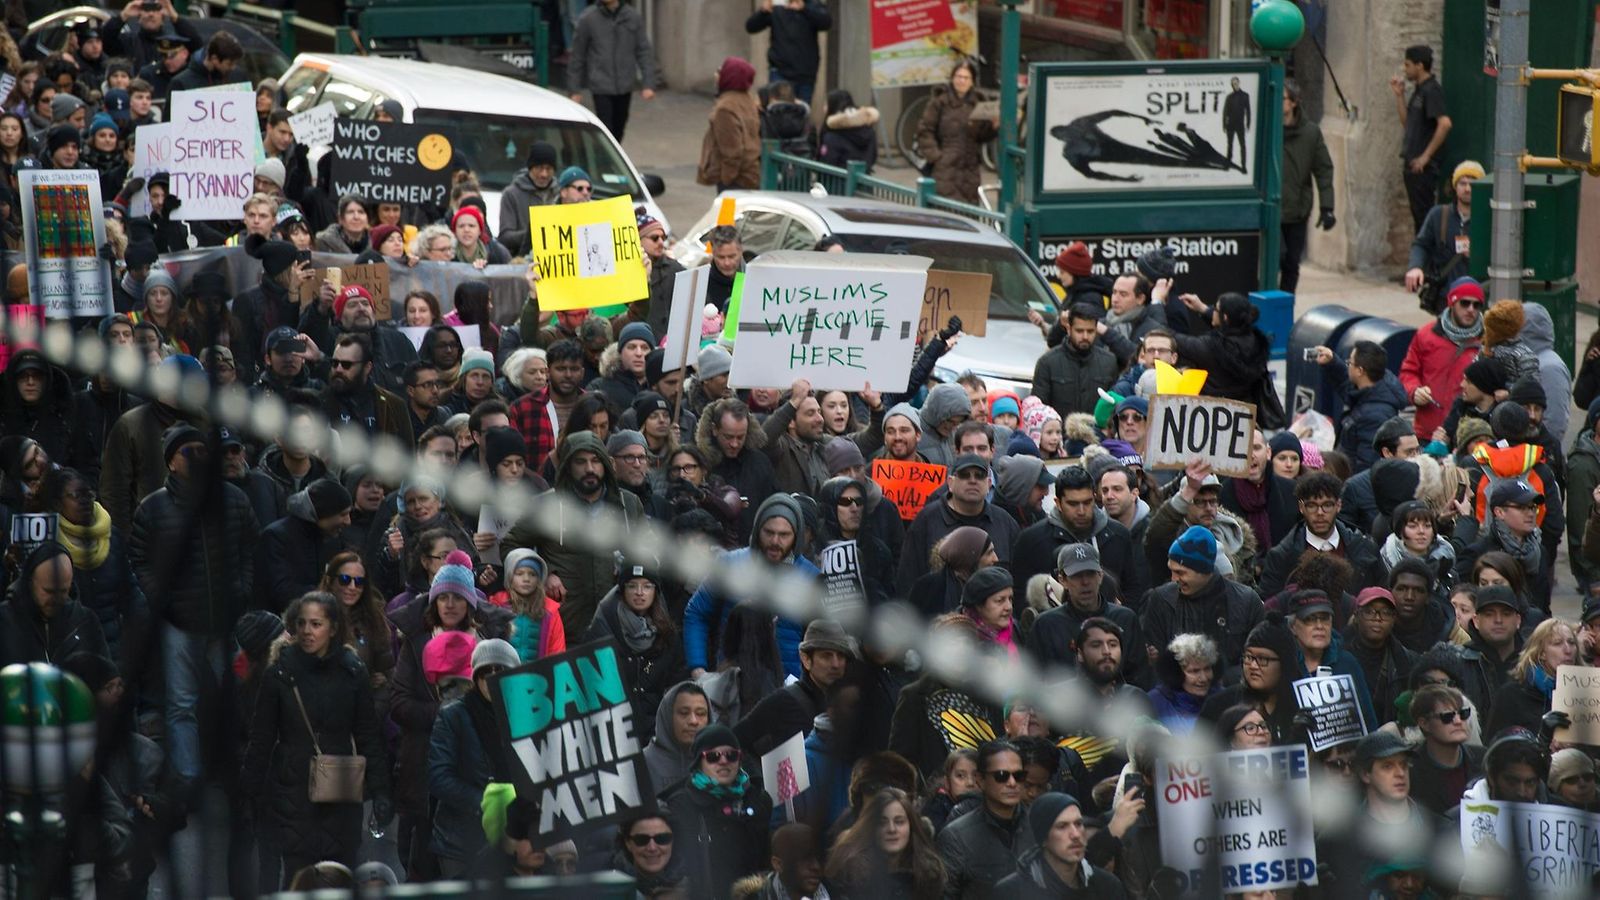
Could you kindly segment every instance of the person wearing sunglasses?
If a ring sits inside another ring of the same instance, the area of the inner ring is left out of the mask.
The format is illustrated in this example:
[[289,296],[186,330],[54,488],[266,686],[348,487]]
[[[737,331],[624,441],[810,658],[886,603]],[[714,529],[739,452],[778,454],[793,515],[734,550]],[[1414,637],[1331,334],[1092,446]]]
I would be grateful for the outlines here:
[[689,897],[728,897],[736,880],[766,870],[769,866],[768,846],[772,801],[741,767],[743,755],[738,738],[728,726],[720,723],[707,726],[697,734],[691,748],[692,758],[686,778],[664,796],[663,803],[685,847],[690,849],[683,861],[690,888]]
[[[841,475],[828,479],[816,495],[821,514],[819,542],[824,547],[842,541],[856,541],[858,565],[861,573],[867,603],[874,605],[889,600],[894,588],[894,550],[866,522],[869,504],[870,486],[864,478],[854,478]],[[830,445],[845,445],[852,449],[855,445],[843,438],[834,438]]]
[[368,671],[376,708],[381,719],[388,718],[388,682],[395,664],[392,633],[384,609],[384,603],[375,586],[366,576],[366,567],[359,554],[351,550],[336,554],[328,560],[317,590],[331,594],[343,608],[350,626],[351,647]]
[[583,168],[573,165],[562,170],[557,180],[558,196],[558,204],[568,204],[588,202],[592,199],[593,188],[592,179]]
[[947,883],[944,896],[948,898],[989,897],[995,884],[1017,870],[1018,860],[1036,846],[1034,834],[1028,826],[1028,806],[1023,800],[1024,765],[1017,747],[1008,740],[987,741],[978,748],[979,787],[982,797],[981,805],[951,821],[938,835],[936,843],[947,869]]
[[1552,755],[1547,785],[1551,794],[1551,802],[1592,812],[1597,810],[1596,767],[1594,760],[1581,748],[1569,747],[1557,751]]
[[1482,313],[1485,297],[1482,286],[1472,278],[1462,277],[1450,283],[1446,297],[1447,305],[1434,321],[1427,323],[1416,332],[1399,369],[1399,379],[1408,399],[1416,409],[1415,431],[1419,439],[1426,440],[1443,424],[1460,391],[1458,387],[1467,369],[1476,360],[1483,333]]
[[1425,807],[1442,815],[1459,803],[1465,788],[1483,774],[1484,747],[1471,744],[1470,722],[1474,712],[1463,692],[1446,684],[1431,684],[1417,690],[1411,698],[1410,713],[1423,738],[1413,767],[1411,797]]
[[621,825],[616,836],[615,869],[635,880],[637,897],[683,896],[686,887],[681,858],[675,854],[675,836],[672,823],[658,812],[648,810],[631,814]]

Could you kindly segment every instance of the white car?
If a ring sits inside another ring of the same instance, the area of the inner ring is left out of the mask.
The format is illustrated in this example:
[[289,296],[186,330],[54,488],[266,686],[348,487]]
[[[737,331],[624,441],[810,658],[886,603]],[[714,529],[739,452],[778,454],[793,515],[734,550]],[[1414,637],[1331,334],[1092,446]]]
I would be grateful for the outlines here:
[[1030,391],[1035,362],[1046,348],[1040,331],[1025,318],[1030,307],[1052,317],[1056,308],[1051,289],[1037,268],[1014,243],[993,228],[953,214],[859,197],[813,196],[807,193],[730,191],[718,196],[706,214],[691,226],[670,253],[686,267],[710,264],[704,244],[724,197],[734,198],[736,223],[747,259],[773,249],[810,250],[824,235],[839,239],[847,251],[919,255],[932,258],[937,269],[990,273],[993,277],[986,334],[982,337],[963,336],[955,348],[939,360],[934,377],[949,382],[968,372],[981,376],[990,388],[1010,388],[1025,396]]
[[383,57],[300,53],[280,81],[287,110],[297,112],[330,102],[340,118],[370,119],[383,100],[399,101],[406,122],[437,126],[449,131],[456,152],[463,155],[483,187],[491,232],[498,232],[499,195],[525,167],[527,152],[533,142],[543,140],[555,146],[561,167],[579,165],[592,177],[594,200],[627,194],[665,224],[666,219],[652,196],[665,190],[660,177],[640,174],[607,128],[588,109],[562,95],[519,80],[459,67]]

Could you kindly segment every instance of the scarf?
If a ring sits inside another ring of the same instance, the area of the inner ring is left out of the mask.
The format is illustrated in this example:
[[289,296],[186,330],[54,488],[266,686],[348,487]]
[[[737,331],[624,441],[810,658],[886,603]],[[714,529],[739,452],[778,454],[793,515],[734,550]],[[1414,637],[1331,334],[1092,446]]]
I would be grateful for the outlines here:
[[1540,571],[1542,553],[1539,531],[1535,530],[1520,541],[1500,519],[1495,519],[1492,524],[1493,533],[1502,550],[1523,565],[1524,572],[1531,578],[1533,574]]
[[642,616],[634,612],[623,602],[619,600],[618,607],[619,624],[623,641],[635,652],[644,652],[654,644],[657,634],[657,626],[646,616]]
[[1534,665],[1530,671],[1530,683],[1540,691],[1548,702],[1552,700],[1555,683],[1554,677],[1550,674],[1540,665]]
[[93,520],[88,526],[79,526],[72,523],[64,516],[58,516],[58,540],[68,551],[75,568],[92,570],[101,566],[109,554],[111,523],[109,513],[96,501]]
[[1441,559],[1455,560],[1454,550],[1448,541],[1436,536],[1434,542],[1425,555],[1419,555],[1407,549],[1398,534],[1391,533],[1380,548],[1380,556],[1390,570],[1403,558],[1414,558],[1431,564]]
[[749,786],[749,776],[747,772],[741,770],[736,781],[731,785],[723,785],[715,781],[702,771],[695,771],[689,779],[692,787],[708,794],[714,798],[728,800],[742,800]]
[[1235,496],[1239,509],[1256,538],[1258,547],[1272,547],[1271,534],[1271,524],[1267,500],[1269,481],[1266,477],[1260,485],[1239,477],[1233,481]]
[[487,259],[487,253],[484,241],[480,240],[474,243],[472,252],[464,252],[465,246],[457,242],[455,256],[457,262],[472,263],[479,259]]
[[1136,306],[1120,316],[1113,309],[1107,308],[1104,321],[1109,331],[1113,331],[1124,337],[1131,338],[1132,328],[1141,318],[1145,310],[1145,306]]
[[1437,320],[1440,333],[1459,347],[1464,347],[1467,342],[1474,339],[1481,339],[1483,333],[1484,323],[1482,315],[1478,316],[1473,326],[1467,329],[1455,324],[1448,308],[1439,315]]

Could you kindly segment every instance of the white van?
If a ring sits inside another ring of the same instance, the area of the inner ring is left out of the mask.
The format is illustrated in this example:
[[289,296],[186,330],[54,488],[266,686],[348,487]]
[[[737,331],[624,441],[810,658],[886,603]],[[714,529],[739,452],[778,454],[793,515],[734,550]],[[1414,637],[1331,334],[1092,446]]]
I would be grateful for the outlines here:
[[560,166],[578,165],[591,175],[596,200],[628,193],[665,225],[667,220],[651,195],[665,190],[659,176],[640,174],[612,135],[588,109],[562,95],[522,81],[468,69],[403,59],[351,55],[299,54],[280,82],[287,110],[297,112],[330,102],[340,118],[370,119],[383,100],[397,100],[404,110],[404,121],[447,129],[457,154],[461,153],[482,184],[491,232],[498,232],[499,194],[525,167],[529,145],[543,139],[556,148]]

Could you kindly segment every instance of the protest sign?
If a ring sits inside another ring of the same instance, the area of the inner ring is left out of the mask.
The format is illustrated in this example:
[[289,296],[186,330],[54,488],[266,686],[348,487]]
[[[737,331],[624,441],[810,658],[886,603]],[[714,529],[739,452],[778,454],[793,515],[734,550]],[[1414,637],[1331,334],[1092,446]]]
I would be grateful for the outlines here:
[[747,264],[739,314],[738,335],[729,382],[734,387],[783,387],[803,377],[816,389],[858,391],[870,384],[885,386],[904,384],[908,379],[918,336],[916,332],[930,258],[883,254],[832,254],[804,251],[773,251]]
[[855,539],[831,543],[821,550],[819,561],[825,584],[824,610],[828,616],[846,623],[860,621],[865,609],[866,595],[859,560],[859,548]]
[[383,322],[391,320],[390,272],[387,262],[374,263],[311,270],[311,277],[302,282],[292,295],[303,309],[316,300],[324,281],[331,281],[336,291],[353,284],[366,288],[373,298],[375,321]]
[[675,275],[674,288],[664,346],[663,371],[668,372],[683,369],[695,361],[700,347],[703,315],[709,281],[707,266],[680,271]]
[[1158,394],[1151,398],[1149,405],[1149,430],[1144,463],[1150,469],[1183,469],[1191,460],[1200,459],[1210,463],[1213,472],[1219,476],[1242,477],[1248,473],[1254,427],[1254,408],[1249,404],[1212,397]]
[[784,808],[788,821],[795,821],[793,803],[795,798],[810,787],[809,772],[804,750],[804,735],[798,732],[761,757],[764,788],[776,807]]
[[180,220],[239,220],[242,216],[243,202],[254,190],[255,144],[259,139],[259,123],[255,109],[253,92],[248,90],[218,91],[175,91],[171,96],[168,120],[172,126],[162,147],[153,147],[148,160],[156,169],[170,172],[170,193],[183,202],[172,218]]
[[24,349],[38,349],[38,330],[42,324],[42,307],[30,304],[8,304],[5,308],[5,327],[0,330],[0,371],[4,370],[12,353]]
[[909,521],[915,518],[932,494],[946,483],[946,467],[942,465],[912,461],[902,461],[880,458],[872,462],[871,479],[880,486],[884,497],[894,504],[903,520]]
[[634,711],[622,676],[614,641],[605,640],[546,657],[491,677],[490,690],[503,736],[519,764],[514,766],[513,779],[519,797],[539,803],[538,837],[559,839],[583,828],[612,823],[653,799],[641,745],[635,734]]
[[[167,171],[171,164],[171,133],[174,126],[169,123],[139,125],[134,132],[134,158],[128,175],[130,179],[136,177],[148,180],[149,176],[159,171]],[[147,217],[151,210],[147,191],[140,191],[130,198],[128,217]]]
[[332,103],[328,102],[292,115],[288,120],[294,135],[295,142],[310,147],[324,146],[332,143],[334,138],[336,111]]
[[587,203],[532,206],[529,210],[531,254],[539,273],[538,291],[540,309],[546,312],[590,308],[635,301],[649,296],[648,282],[631,198],[625,195]]
[[1590,745],[1600,744],[1600,668],[1571,665],[1558,666],[1551,710],[1567,713],[1571,721],[1571,727],[1556,729],[1555,739],[1566,743]]
[[992,281],[992,274],[929,269],[918,329],[921,340],[925,340],[943,329],[951,315],[958,316],[962,322],[962,332],[971,336],[985,336]]
[[1353,677],[1347,674],[1308,677],[1292,682],[1299,711],[1311,714],[1314,722],[1308,736],[1313,751],[1318,752],[1335,745],[1357,740],[1366,735],[1368,729],[1358,702]]
[[[503,557],[500,551],[500,544],[515,524],[515,519],[495,509],[492,505],[486,503],[481,506],[476,534],[493,534],[495,542],[492,546],[479,552],[480,561],[489,565],[501,565]],[[505,573],[508,581],[510,573]]]
[[1592,879],[1600,869],[1600,814],[1558,805],[1465,799],[1460,810],[1460,839],[1464,854],[1464,882],[1499,877],[1515,877],[1520,891],[1515,896],[1591,896]]
[[[1267,890],[1317,883],[1316,851],[1314,846],[1307,750],[1301,745],[1157,759],[1156,788],[1162,859],[1182,877],[1184,896],[1218,896],[1251,890]],[[1215,876],[1221,884],[1207,883]]]
[[740,271],[735,273],[726,304],[722,334],[722,339],[724,343],[731,346],[736,342],[742,300],[745,272]]
[[[451,325],[463,343],[463,350],[481,347],[481,337],[478,325]],[[430,328],[426,326],[398,326],[398,330],[408,338],[419,351],[423,340]]]
[[58,513],[27,513],[14,515],[11,524],[10,543],[19,560],[24,558],[42,544],[56,540],[58,531]]
[[98,172],[91,169],[25,169],[17,172],[30,297],[32,303],[42,307],[45,318],[102,317],[113,311],[109,265],[98,256],[98,249],[106,240]]
[[332,179],[334,197],[354,192],[373,203],[394,203],[414,207],[430,205],[443,209],[448,203],[453,153],[451,138],[432,127],[339,118],[334,121]]

